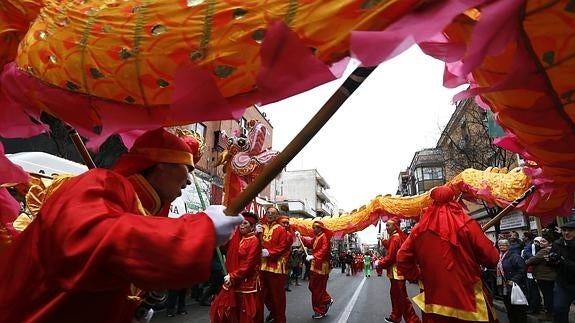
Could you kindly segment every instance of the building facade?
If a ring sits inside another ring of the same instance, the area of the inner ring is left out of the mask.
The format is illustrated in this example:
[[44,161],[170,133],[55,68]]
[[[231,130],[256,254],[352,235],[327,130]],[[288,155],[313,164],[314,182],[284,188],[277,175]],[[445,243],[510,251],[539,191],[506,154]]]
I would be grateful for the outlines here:
[[301,202],[301,209],[306,211],[301,216],[308,217],[322,217],[332,215],[337,208],[332,198],[327,191],[329,186],[325,179],[319,173],[316,169],[302,170],[284,171],[273,181],[271,186],[273,199],[276,201],[292,201],[292,205],[297,201]]

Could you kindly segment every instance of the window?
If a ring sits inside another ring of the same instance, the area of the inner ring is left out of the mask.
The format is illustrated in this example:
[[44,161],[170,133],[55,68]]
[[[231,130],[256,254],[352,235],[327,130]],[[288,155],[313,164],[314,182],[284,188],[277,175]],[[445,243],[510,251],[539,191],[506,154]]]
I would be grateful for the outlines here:
[[200,123],[195,123],[188,126],[188,129],[194,131],[200,135],[203,137],[201,138],[205,138],[206,134],[206,128],[207,128],[204,124]]

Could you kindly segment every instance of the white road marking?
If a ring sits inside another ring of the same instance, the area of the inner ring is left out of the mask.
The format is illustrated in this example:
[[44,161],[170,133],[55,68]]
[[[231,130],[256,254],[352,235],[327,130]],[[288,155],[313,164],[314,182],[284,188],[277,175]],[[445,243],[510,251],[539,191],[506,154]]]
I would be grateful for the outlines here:
[[357,288],[352,297],[349,301],[346,307],[343,312],[339,317],[337,321],[337,323],[346,323],[351,313],[352,309],[353,309],[358,298],[362,288],[366,280],[366,277],[363,277],[363,279]]

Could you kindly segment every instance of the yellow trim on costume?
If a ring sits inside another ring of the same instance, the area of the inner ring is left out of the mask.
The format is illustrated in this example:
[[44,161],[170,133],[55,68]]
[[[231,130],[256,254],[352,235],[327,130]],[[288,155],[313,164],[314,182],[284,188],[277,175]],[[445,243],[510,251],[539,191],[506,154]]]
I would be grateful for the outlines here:
[[194,155],[188,152],[170,149],[160,148],[138,148],[131,151],[128,153],[131,155],[144,157],[160,163],[166,163],[183,164],[188,165],[194,167]]
[[400,275],[396,264],[392,264],[387,270],[387,277],[391,279],[400,280],[405,280],[404,276]]
[[139,185],[141,189],[135,192],[141,192],[146,194],[148,196],[142,198],[147,198],[152,200],[153,204],[153,209],[149,210],[146,209],[141,202],[141,197],[136,194],[137,200],[136,208],[144,215],[156,214],[161,208],[162,203],[157,193],[149,183],[143,176],[139,174],[135,174],[130,177],[135,184]]
[[[474,285],[475,305],[476,310],[475,312],[463,310],[443,305],[435,304],[425,304],[425,291],[412,298],[415,304],[419,306],[422,311],[426,313],[431,313],[468,321],[489,322],[488,306],[484,294],[481,280]],[[496,317],[494,310],[490,304],[488,305],[494,315]]]

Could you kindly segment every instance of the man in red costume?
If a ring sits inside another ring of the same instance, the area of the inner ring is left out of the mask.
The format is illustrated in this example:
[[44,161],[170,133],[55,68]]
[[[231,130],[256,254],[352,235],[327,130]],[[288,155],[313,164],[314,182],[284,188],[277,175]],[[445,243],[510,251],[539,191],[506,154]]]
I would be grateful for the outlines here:
[[262,242],[263,244],[261,274],[265,304],[271,314],[266,319],[267,322],[281,323],[286,323],[286,297],[285,288],[287,281],[287,261],[293,240],[293,236],[278,221],[279,215],[279,210],[272,206],[266,210],[265,222],[262,226]]
[[37,217],[0,257],[0,322],[128,322],[148,319],[150,312],[147,308],[141,309],[140,289],[151,291],[190,286],[208,279],[213,251],[216,245],[225,243],[243,218],[225,216],[222,206],[210,206],[205,212],[185,215],[177,219],[167,218],[169,204],[181,194],[181,189],[188,184],[188,172],[193,169],[198,153],[198,142],[190,138],[180,138],[162,129],[145,132],[138,138],[129,152],[120,157],[113,170],[94,169],[66,181],[46,199]]
[[499,255],[494,245],[485,235],[476,221],[469,217],[463,210],[461,205],[454,201],[454,192],[449,186],[440,186],[431,190],[430,195],[434,202],[424,210],[420,221],[412,230],[406,241],[402,246],[397,256],[398,266],[408,280],[420,280],[423,286],[423,292],[414,298],[415,303],[420,307],[423,313],[423,322],[497,322],[491,300],[482,285],[480,266],[495,267],[499,259]]
[[385,322],[392,323],[398,323],[402,321],[402,317],[408,323],[421,322],[414,310],[411,302],[407,294],[405,280],[401,272],[397,267],[397,254],[401,246],[406,239],[406,234],[401,230],[399,220],[391,219],[386,222],[386,230],[389,235],[389,239],[383,243],[387,250],[386,255],[379,260],[378,265],[381,269],[386,269],[388,278],[390,279],[390,296],[392,307],[392,311],[389,317],[384,318]]
[[[246,323],[263,322],[263,300],[261,292],[260,272],[261,262],[261,252],[262,248],[259,240],[255,233],[255,227],[258,221],[258,216],[251,212],[243,212],[244,220],[241,224],[237,232],[228,245],[226,257],[226,266],[229,272],[224,278],[224,289],[231,287],[235,297],[234,318],[229,320],[235,322]],[[213,311],[218,307],[217,297],[212,304],[210,312],[212,322],[217,322],[220,320],[215,320]]]
[[305,246],[312,249],[312,254],[307,256],[307,260],[311,261],[309,287],[308,287],[311,292],[312,302],[312,306],[314,313],[312,316],[313,319],[320,319],[326,316],[330,306],[333,304],[333,299],[326,291],[329,274],[331,270],[330,265],[330,241],[332,236],[332,232],[326,228],[323,222],[317,220],[313,222],[312,228],[315,238],[305,237],[301,240]]

